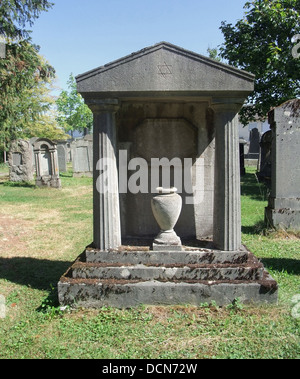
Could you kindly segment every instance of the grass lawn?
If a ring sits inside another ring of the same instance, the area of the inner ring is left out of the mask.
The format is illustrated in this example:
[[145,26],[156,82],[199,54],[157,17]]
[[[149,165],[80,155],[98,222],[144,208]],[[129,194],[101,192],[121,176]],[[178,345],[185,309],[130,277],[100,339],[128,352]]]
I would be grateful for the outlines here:
[[247,175],[242,178],[242,232],[243,242],[264,264],[267,269],[278,283],[280,288],[278,305],[247,306],[237,303],[231,306],[219,308],[213,305],[160,307],[156,306],[144,306],[130,310],[120,310],[109,308],[98,310],[77,309],[61,311],[57,303],[56,283],[73,261],[92,240],[92,178],[73,178],[71,172],[62,175],[62,190],[38,189],[31,183],[20,185],[9,183],[1,173],[7,174],[7,168],[2,165],[0,171],[0,294],[6,301],[5,318],[0,318],[0,358],[79,358],[117,359],[133,358],[155,359],[170,358],[176,359],[227,358],[288,358],[293,359],[300,358],[300,320],[293,299],[300,291],[300,239],[294,234],[282,232],[269,232],[264,229],[263,221],[267,195],[265,188],[257,183],[253,170],[247,170]]

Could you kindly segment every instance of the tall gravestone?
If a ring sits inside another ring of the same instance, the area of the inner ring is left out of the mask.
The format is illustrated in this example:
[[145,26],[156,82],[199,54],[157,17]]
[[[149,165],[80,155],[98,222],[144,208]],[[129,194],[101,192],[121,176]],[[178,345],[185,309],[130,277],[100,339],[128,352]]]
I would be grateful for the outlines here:
[[73,141],[71,145],[72,158],[73,168],[73,176],[76,177],[86,176],[91,177],[93,174],[93,135],[88,135],[83,138]]
[[299,154],[300,138],[300,99],[295,99],[287,102],[276,108],[269,113],[269,121],[272,133],[271,156],[272,170],[271,181],[271,192],[269,197],[268,206],[265,213],[267,222],[276,229],[282,228],[300,231],[300,158]]
[[270,186],[271,178],[271,173],[272,161],[271,156],[272,136],[272,132],[273,131],[269,130],[263,134],[261,139],[260,146],[260,150],[259,169],[258,176],[259,180],[265,182],[268,186],[269,187]]
[[33,180],[33,176],[32,151],[29,141],[23,140],[17,140],[12,142],[10,150],[8,157],[9,169],[9,175],[10,181],[15,182],[27,182]]
[[[128,307],[141,304],[199,304],[205,301],[215,300],[218,304],[228,304],[238,297],[245,301],[277,301],[277,285],[256,259],[241,243],[240,179],[238,113],[249,93],[253,90],[254,76],[171,44],[162,42],[77,77],[77,88],[94,114],[93,145],[93,242],[58,283],[60,303],[99,307],[105,305]],[[174,210],[172,198],[178,202],[178,194],[183,201]],[[176,224],[180,205],[181,211]]]
[[57,145],[57,152],[58,160],[59,172],[66,172],[67,170],[67,148],[66,143],[61,142],[63,143],[58,142]]
[[33,148],[35,156],[36,174],[36,185],[40,187],[46,187],[61,188],[61,181],[59,176],[59,172],[57,150],[57,145],[49,139],[38,138],[34,143]]
[[259,158],[260,144],[260,134],[258,130],[258,128],[254,128],[250,131],[249,138],[249,151],[247,157],[250,159],[257,159]]

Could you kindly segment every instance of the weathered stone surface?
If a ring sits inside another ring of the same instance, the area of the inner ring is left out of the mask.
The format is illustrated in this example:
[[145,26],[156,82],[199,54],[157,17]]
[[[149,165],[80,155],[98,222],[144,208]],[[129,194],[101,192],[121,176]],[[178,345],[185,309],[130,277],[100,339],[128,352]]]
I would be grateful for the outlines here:
[[105,97],[111,97],[118,96],[122,93],[124,97],[128,97],[139,92],[141,96],[147,94],[157,95],[162,92],[166,95],[179,91],[187,95],[187,92],[196,92],[197,96],[206,94],[233,92],[237,95],[243,95],[253,90],[253,75],[197,54],[178,47],[166,42],[162,42],[137,52],[101,67],[95,69],[76,77],[79,92],[84,95],[93,93]]
[[272,132],[273,131],[269,130],[263,134],[261,139],[260,146],[261,147],[260,152],[260,160],[258,176],[259,180],[264,181],[270,188],[271,178],[271,173],[272,161],[271,156],[272,136]]
[[268,205],[266,209],[266,221],[276,229],[280,228],[300,231],[300,169],[299,171],[300,163],[299,149],[300,143],[300,99],[293,99],[272,110],[269,115],[269,121],[272,132],[271,161],[272,166],[271,189]]
[[277,284],[268,274],[261,263],[248,251],[244,248],[235,252],[222,252],[215,250],[205,249],[176,251],[117,251],[107,252],[88,248],[84,252],[61,279],[58,285],[60,302],[76,306],[100,307],[106,305],[126,308],[143,304],[192,304],[196,305],[214,300],[220,305],[229,304],[238,297],[243,302],[276,302],[278,291]]
[[209,249],[203,249],[188,247],[184,247],[183,251],[170,250],[166,251],[162,250],[156,251],[148,250],[138,250],[138,247],[134,247],[130,250],[126,250],[126,247],[119,251],[112,251],[106,252],[88,247],[85,251],[83,260],[89,263],[114,263],[145,264],[161,265],[168,264],[224,264],[229,263],[233,264],[246,263],[248,259],[248,251],[244,248],[242,248],[237,251],[231,252]]
[[148,281],[140,282],[116,281],[112,283],[110,280],[104,281],[97,280],[71,279],[67,280],[63,279],[58,283],[59,295],[59,300],[61,304],[81,307],[100,308],[104,306],[110,306],[118,308],[130,308],[145,304],[150,305],[175,305],[186,304],[198,306],[205,302],[209,303],[213,301],[220,306],[231,304],[238,298],[243,303],[277,303],[277,283],[266,273],[264,280],[252,282],[246,281],[217,282],[179,283],[170,282]]
[[249,140],[250,138],[249,147],[249,151],[247,155],[247,159],[257,159],[259,158],[260,146],[260,134],[257,128],[255,128],[250,131]]
[[174,227],[178,220],[182,207],[182,200],[181,196],[176,193],[177,189],[173,187],[167,189],[162,187],[158,187],[156,191],[160,192],[153,197],[151,202],[153,214],[160,228],[160,232],[155,238],[153,244],[153,250],[157,250],[160,246],[164,246],[170,249],[174,246],[181,246],[181,240],[174,231]]
[[154,280],[166,281],[173,280],[187,281],[192,280],[208,280],[212,281],[227,280],[260,280],[263,276],[263,268],[261,264],[250,267],[240,265],[232,266],[225,265],[225,268],[221,265],[216,265],[213,267],[204,267],[197,265],[183,265],[169,266],[151,267],[144,265],[126,265],[122,266],[118,265],[106,265],[100,264],[92,266],[78,263],[72,267],[72,277],[75,279],[96,279],[100,278],[105,279],[109,279]]
[[[93,166],[93,223],[94,233],[93,247],[103,250],[111,250],[117,248],[121,245],[121,232],[119,202],[119,195],[117,161],[116,136],[115,114],[118,109],[118,104],[115,100],[106,102],[100,101],[100,102],[89,104],[94,114],[93,155],[94,159]],[[105,172],[104,177],[100,176]]]
[[240,190],[239,144],[237,111],[240,106],[234,105],[230,106],[222,104],[215,104],[213,108],[215,112],[216,131],[215,135],[216,143],[216,164],[214,199],[214,242],[218,248],[230,251],[239,249],[241,242],[241,227]]
[[71,143],[72,160],[73,166],[73,177],[81,177],[83,176],[92,177],[93,173],[93,141],[92,136],[86,136],[85,138],[77,140]]
[[57,147],[58,163],[59,168],[59,172],[66,172],[67,170],[67,149],[64,143],[58,143]]
[[29,141],[23,140],[17,140],[12,142],[10,150],[8,157],[9,169],[9,175],[10,181],[15,182],[27,182],[33,180],[33,167],[32,150]]
[[34,143],[33,148],[35,156],[36,176],[36,185],[40,187],[44,187],[61,188],[61,181],[59,176],[59,172],[57,152],[57,145],[52,141],[48,139],[44,138],[38,138]]

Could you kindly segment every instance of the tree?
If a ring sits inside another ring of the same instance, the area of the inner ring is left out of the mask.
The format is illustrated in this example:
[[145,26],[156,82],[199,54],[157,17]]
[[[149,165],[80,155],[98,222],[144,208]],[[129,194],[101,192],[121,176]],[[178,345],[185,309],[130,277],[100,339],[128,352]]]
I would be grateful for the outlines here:
[[59,113],[58,121],[61,127],[67,132],[79,131],[84,132],[87,130],[91,130],[93,125],[93,116],[91,111],[85,103],[81,95],[77,91],[75,78],[71,72],[69,79],[67,83],[69,91],[63,90],[60,95],[56,102]]
[[300,0],[255,0],[245,4],[245,16],[234,25],[223,22],[221,27],[225,40],[220,49],[220,54],[222,58],[227,60],[229,64],[252,73],[256,75],[255,90],[249,97],[247,106],[242,109],[240,114],[241,122],[245,125],[257,117],[264,121],[269,110],[292,98],[300,97],[300,59],[295,59],[292,53],[293,45],[292,41],[294,36],[300,33]]
[[34,99],[34,89],[43,83],[46,84],[49,79],[54,77],[55,73],[54,69],[38,55],[36,47],[26,41],[20,41],[16,43],[8,43],[6,47],[6,59],[0,59],[0,148],[7,148],[11,140],[21,137],[23,133],[22,129],[25,124],[37,117],[42,113],[49,109],[50,104]]
[[41,12],[46,11],[54,5],[54,4],[46,0],[1,0],[0,15],[0,35],[10,38],[15,39],[25,39],[29,38],[30,31],[25,29],[27,23],[32,27],[34,20],[38,18]]
[[5,36],[6,46],[6,57],[0,59],[0,150],[7,149],[11,140],[18,138],[24,135],[23,130],[24,126],[31,120],[35,119],[45,112],[50,105],[43,102],[33,101],[34,91],[37,87],[38,83],[47,83],[48,79],[55,76],[55,69],[38,55],[39,47],[33,45],[29,36],[29,31],[25,29],[27,22],[31,25],[41,12],[53,5],[47,1],[43,0],[1,0],[0,15],[0,35]]
[[[54,78],[50,77],[41,80],[36,80],[32,88],[23,91],[23,96],[22,107],[27,110],[31,109],[31,112],[26,111],[26,118],[21,117],[16,121],[15,126],[20,131],[19,136],[23,138],[40,137],[56,140],[61,139],[65,139],[69,137],[62,129],[57,122],[57,112],[55,106],[55,98],[50,94],[54,87]],[[41,62],[47,64],[44,58],[41,57]]]
[[218,49],[216,48],[208,48],[207,51],[208,55],[209,53],[209,58],[213,59],[219,62],[221,62],[221,57],[219,56]]

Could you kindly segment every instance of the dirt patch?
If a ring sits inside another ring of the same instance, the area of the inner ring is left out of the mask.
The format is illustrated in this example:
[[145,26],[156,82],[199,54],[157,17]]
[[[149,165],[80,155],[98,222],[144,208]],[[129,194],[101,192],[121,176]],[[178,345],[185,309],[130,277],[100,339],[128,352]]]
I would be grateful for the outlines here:
[[26,237],[33,233],[33,228],[30,221],[24,222],[23,220],[19,220],[14,217],[6,215],[0,215],[0,253],[2,257],[6,256],[7,257],[15,255],[17,251],[22,252],[26,249]]

